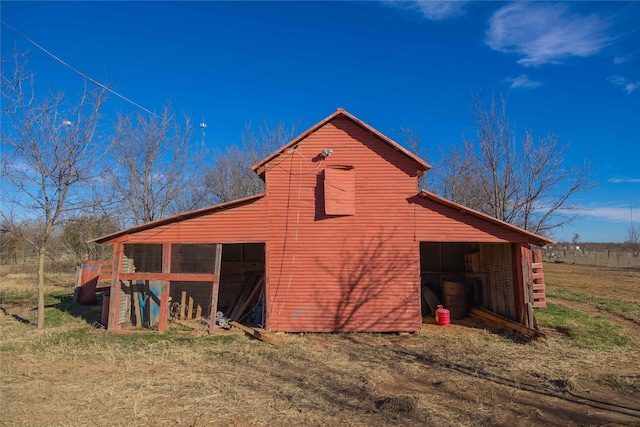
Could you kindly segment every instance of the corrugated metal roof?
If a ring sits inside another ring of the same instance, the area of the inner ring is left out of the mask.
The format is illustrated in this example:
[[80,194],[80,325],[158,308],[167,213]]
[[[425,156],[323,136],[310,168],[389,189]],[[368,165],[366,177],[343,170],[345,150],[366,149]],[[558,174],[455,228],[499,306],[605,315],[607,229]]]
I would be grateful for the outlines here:
[[434,202],[473,216],[482,220],[487,221],[527,237],[530,242],[541,246],[548,244],[557,243],[553,240],[536,234],[515,226],[511,224],[454,202],[441,197],[435,194],[425,190],[421,190],[418,196]]
[[293,147],[305,138],[338,116],[342,116],[350,120],[354,123],[363,128],[396,150],[400,152],[415,162],[418,168],[418,177],[431,168],[429,164],[394,141],[364,122],[349,113],[342,108],[338,108],[335,112],[323,120],[319,122],[282,147],[266,158],[253,165],[252,168],[259,176],[263,174],[267,163],[278,157],[288,149]]
[[131,234],[168,224],[204,215],[223,210],[228,209],[253,202],[264,197],[266,195],[262,193],[256,195],[216,205],[171,216],[158,220],[146,223],[123,230],[107,235],[90,240],[88,242],[102,243],[106,243],[119,237],[127,234]]

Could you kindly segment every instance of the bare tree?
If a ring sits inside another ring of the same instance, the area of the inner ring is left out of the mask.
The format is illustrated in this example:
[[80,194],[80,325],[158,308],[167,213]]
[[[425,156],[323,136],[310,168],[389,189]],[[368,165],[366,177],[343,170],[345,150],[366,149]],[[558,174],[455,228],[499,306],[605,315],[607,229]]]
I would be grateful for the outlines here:
[[[15,54],[2,60],[2,194],[3,206],[1,216],[7,231],[22,238],[38,251],[38,304],[37,327],[44,328],[44,270],[49,242],[56,227],[94,202],[86,197],[85,190],[91,181],[99,158],[98,150],[105,150],[100,145],[98,127],[101,108],[105,99],[105,90],[100,87],[89,88],[85,86],[77,101],[72,101],[62,93],[56,93],[43,97],[38,97],[35,92],[33,75],[26,69],[27,55]],[[34,234],[26,232],[32,228],[38,231]]]
[[114,193],[113,200],[122,214],[121,223],[130,226],[156,220],[179,211],[193,208],[199,201],[190,201],[202,155],[193,144],[190,117],[184,116],[184,125],[179,125],[169,105],[165,105],[160,117],[142,114],[119,116],[110,154],[111,166],[107,172],[107,179]]
[[105,235],[117,231],[118,228],[108,216],[104,215],[100,216],[96,215],[83,215],[70,220],[65,226],[60,236],[61,243],[69,254],[71,254],[76,265],[80,265],[86,256],[91,260],[108,260],[112,252],[110,247],[106,247],[89,241],[97,236]]
[[637,226],[632,223],[629,227],[628,232],[628,236],[627,241],[630,245],[632,255],[637,258],[640,254],[640,226]]
[[207,190],[208,200],[211,204],[216,204],[235,200],[257,194],[264,191],[264,182],[251,170],[251,166],[267,156],[291,140],[295,134],[295,126],[287,127],[282,123],[272,126],[265,122],[256,133],[249,123],[242,135],[242,141],[240,145],[230,145],[216,155],[212,166],[206,171],[204,181]]
[[475,140],[465,140],[462,148],[454,148],[449,155],[442,160],[441,170],[435,171],[437,191],[447,198],[497,218],[538,234],[548,234],[553,230],[570,222],[574,217],[570,200],[575,194],[593,188],[590,179],[590,166],[586,164],[576,167],[566,167],[564,157],[569,145],[560,143],[557,137],[550,135],[536,139],[531,131],[526,131],[523,138],[517,139],[506,113],[506,101],[502,96],[497,100],[494,96],[487,105],[481,94],[475,98],[474,111]]

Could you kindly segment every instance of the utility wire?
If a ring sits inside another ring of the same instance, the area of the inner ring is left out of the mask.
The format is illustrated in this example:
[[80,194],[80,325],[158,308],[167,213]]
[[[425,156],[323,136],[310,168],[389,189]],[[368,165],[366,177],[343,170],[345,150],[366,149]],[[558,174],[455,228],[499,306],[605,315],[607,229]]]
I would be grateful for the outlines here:
[[110,88],[78,70],[53,54],[21,32],[19,31],[2,20],[0,20],[1,23],[23,37],[35,46],[59,62],[84,78],[99,86],[103,88],[122,99],[150,114],[160,119],[160,116],[144,107],[129,99]]

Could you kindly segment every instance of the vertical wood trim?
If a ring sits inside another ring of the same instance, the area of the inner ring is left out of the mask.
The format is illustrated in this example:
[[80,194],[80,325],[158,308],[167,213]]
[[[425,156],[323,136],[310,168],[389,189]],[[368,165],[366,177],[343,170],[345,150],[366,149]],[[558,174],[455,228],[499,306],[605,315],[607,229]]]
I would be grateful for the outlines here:
[[525,292],[526,282],[523,267],[523,258],[525,251],[524,245],[515,243],[512,246],[512,269],[513,283],[514,305],[516,320],[525,325],[527,321],[525,305]]
[[271,331],[271,322],[270,318],[271,308],[271,295],[270,276],[269,272],[270,268],[270,257],[269,242],[265,242],[264,248],[265,252],[264,263],[264,276],[265,280],[264,285],[264,302],[263,323],[266,331]]
[[[169,308],[170,282],[165,280],[161,281],[160,305],[158,325],[158,332],[165,332],[167,328]],[[164,243],[162,247],[162,273],[171,273],[171,251],[172,247],[170,243]]]
[[209,328],[209,334],[214,334],[216,325],[216,314],[218,310],[218,298],[220,279],[221,264],[222,250],[222,244],[216,244],[214,262],[214,280],[212,284],[212,289],[211,306]]
[[124,254],[123,243],[114,243],[113,262],[113,274],[110,292],[110,300],[108,326],[107,331],[115,331],[119,330],[120,298],[121,287],[120,276],[122,266],[123,252]]
[[160,306],[158,326],[158,332],[162,333],[166,331],[168,322],[168,311],[169,303],[170,285],[170,281],[161,281],[162,285],[161,284]]

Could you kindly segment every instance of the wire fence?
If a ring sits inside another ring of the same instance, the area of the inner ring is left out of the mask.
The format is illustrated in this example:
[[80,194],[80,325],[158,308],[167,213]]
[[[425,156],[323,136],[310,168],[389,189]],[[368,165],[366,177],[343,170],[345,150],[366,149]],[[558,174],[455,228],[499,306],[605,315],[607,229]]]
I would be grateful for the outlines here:
[[552,262],[601,267],[640,269],[640,256],[629,251],[621,251],[613,249],[593,250],[577,249],[571,247],[567,248],[562,248],[542,249],[542,256],[545,261]]
[[[5,276],[11,274],[24,274],[37,276],[38,270],[38,266],[34,263],[27,263],[21,264],[0,264],[0,276]],[[45,264],[45,274],[56,273],[75,273],[77,267],[71,263],[55,262],[49,262]]]

